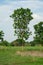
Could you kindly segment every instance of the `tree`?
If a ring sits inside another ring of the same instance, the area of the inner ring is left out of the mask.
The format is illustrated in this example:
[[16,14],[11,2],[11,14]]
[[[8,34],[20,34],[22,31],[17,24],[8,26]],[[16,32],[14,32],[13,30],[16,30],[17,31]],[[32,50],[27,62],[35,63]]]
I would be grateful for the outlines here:
[[18,37],[18,39],[21,39],[21,43],[23,43],[23,40],[27,40],[31,33],[29,30],[28,26],[29,22],[34,18],[31,16],[32,14],[31,10],[27,8],[28,9],[20,8],[20,9],[14,10],[13,14],[9,17],[12,17],[14,21],[14,22],[13,26],[15,31],[15,33]]
[[3,37],[4,35],[3,31],[0,31],[0,40],[3,41]]
[[35,34],[34,40],[38,43],[39,43],[43,44],[43,21],[39,23],[35,25],[34,24]]

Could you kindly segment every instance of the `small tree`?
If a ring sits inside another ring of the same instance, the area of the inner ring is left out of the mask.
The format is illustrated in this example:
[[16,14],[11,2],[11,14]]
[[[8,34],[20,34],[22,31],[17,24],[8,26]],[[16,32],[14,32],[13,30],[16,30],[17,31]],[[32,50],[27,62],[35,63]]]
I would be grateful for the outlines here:
[[37,24],[35,26],[34,24],[35,33],[35,37],[34,38],[35,42],[41,44],[39,43],[43,44],[43,22],[41,22]]
[[4,35],[3,31],[0,31],[0,40],[3,41],[3,37]]
[[23,40],[27,40],[29,37],[31,33],[29,30],[28,23],[29,25],[29,22],[34,18],[31,16],[32,14],[31,10],[27,8],[28,9],[20,8],[20,9],[14,10],[13,14],[9,17],[12,17],[14,21],[14,22],[13,26],[15,31],[15,33],[18,37],[18,39],[21,39],[21,43],[23,46]]

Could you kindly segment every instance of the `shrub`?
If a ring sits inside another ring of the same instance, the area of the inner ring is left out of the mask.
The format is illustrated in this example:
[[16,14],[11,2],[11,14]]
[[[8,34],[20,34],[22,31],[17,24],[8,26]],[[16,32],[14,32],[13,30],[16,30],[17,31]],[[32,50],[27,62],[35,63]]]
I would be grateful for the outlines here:
[[22,46],[22,43],[21,42],[23,41],[23,47],[25,45],[25,41],[24,40],[18,39],[16,40],[10,43],[12,44],[9,45],[14,46]]
[[0,42],[0,45],[5,46],[9,46],[10,45],[8,41],[4,40],[6,41]]

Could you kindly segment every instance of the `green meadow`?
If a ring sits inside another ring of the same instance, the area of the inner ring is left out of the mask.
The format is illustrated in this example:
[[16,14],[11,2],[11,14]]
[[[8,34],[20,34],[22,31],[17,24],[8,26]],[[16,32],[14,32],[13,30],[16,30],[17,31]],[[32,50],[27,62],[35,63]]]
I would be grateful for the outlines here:
[[[30,46],[20,47],[15,47],[17,46],[13,47],[9,46],[9,47],[4,46],[0,46],[0,65],[43,65],[43,57],[36,56],[26,55],[25,56],[15,53],[18,51],[23,52],[34,51],[38,51],[38,52],[42,51],[43,53],[43,47],[39,46],[41,47],[36,46],[32,47]],[[25,54],[25,53],[24,52],[24,54]]]

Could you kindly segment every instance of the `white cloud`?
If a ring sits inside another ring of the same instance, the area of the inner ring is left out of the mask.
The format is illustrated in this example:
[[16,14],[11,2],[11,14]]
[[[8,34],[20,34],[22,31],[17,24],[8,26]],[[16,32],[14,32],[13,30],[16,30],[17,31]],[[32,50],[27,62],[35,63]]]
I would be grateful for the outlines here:
[[34,14],[32,15],[34,19],[37,19],[43,21],[43,15],[36,13],[38,14]]

